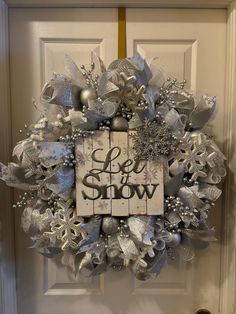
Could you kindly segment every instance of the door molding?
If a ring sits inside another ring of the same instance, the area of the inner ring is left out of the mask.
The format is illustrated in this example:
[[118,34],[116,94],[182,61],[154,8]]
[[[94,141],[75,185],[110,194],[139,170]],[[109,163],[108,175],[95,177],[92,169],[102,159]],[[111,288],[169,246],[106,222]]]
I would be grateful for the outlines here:
[[178,7],[185,8],[227,8],[230,4],[232,0],[122,0],[124,1],[116,0],[5,0],[6,4],[10,7],[123,7],[131,7],[135,8],[140,7],[154,7],[158,8],[163,7],[174,8]]
[[225,126],[225,137],[224,150],[228,163],[228,174],[225,181],[224,188],[224,207],[222,227],[222,243],[221,266],[221,275],[220,308],[219,313],[225,314],[230,313],[236,313],[236,285],[235,281],[236,277],[236,223],[235,217],[236,211],[234,184],[235,184],[236,163],[235,146],[234,142],[236,138],[236,126],[235,122],[236,116],[236,109],[235,105],[236,101],[236,23],[236,1],[233,1],[228,8],[227,27],[227,51],[226,80],[226,88],[225,103],[227,107]]
[[[225,0],[189,1],[171,0],[147,1],[129,1],[130,6],[176,7],[203,8],[227,8],[228,13],[227,24],[227,53],[226,84],[226,93],[225,102],[227,106],[225,137],[227,139],[224,145],[224,151],[228,161],[228,176],[226,177],[224,190],[224,209],[222,227],[222,240],[221,269],[220,314],[236,314],[236,301],[235,299],[236,289],[236,206],[234,185],[235,181],[234,176],[236,172],[236,154],[234,154],[234,142],[236,138],[236,105],[236,22],[236,1]],[[7,162],[11,157],[11,128],[9,58],[8,27],[8,13],[9,7],[24,6],[30,7],[45,6],[86,6],[101,6],[114,7],[119,2],[110,0],[89,1],[60,0],[41,1],[35,0],[0,0],[0,124],[1,128],[0,147],[0,161]],[[2,184],[0,185],[1,197],[0,224],[0,310],[1,314],[17,314],[16,299],[15,263],[14,250],[14,218],[11,203],[11,190]]]
[[[15,268],[14,243],[14,218],[11,201],[12,197],[11,196],[12,191],[1,182],[0,187],[1,202],[0,203],[0,313],[5,314],[16,314],[16,291]],[[10,119],[11,115],[10,110],[10,91],[9,64],[8,29],[8,6],[1,0],[0,1],[0,135],[0,161],[7,163],[11,157],[11,123]]]

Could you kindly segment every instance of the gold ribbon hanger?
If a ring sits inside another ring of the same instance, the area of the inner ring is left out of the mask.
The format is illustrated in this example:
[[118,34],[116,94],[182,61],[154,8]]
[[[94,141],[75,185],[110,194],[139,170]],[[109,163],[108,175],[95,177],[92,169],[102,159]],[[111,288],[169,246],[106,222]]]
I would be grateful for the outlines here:
[[122,7],[120,8],[118,8],[118,58],[121,59],[126,58],[126,8]]

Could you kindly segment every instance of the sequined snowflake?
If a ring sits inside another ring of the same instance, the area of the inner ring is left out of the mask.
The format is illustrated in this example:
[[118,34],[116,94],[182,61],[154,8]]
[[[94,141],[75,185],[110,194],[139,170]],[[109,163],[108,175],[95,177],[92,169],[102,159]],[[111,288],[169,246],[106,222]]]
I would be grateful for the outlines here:
[[80,240],[86,236],[86,235],[81,226],[83,222],[82,218],[77,216],[75,211],[73,207],[71,207],[71,203],[70,201],[66,203],[58,202],[58,206],[52,220],[50,224],[51,228],[51,232],[45,232],[44,235],[50,238],[55,238],[62,241],[62,250],[65,250],[69,248],[76,249],[78,246],[76,239],[78,238]]
[[137,132],[130,134],[133,141],[133,147],[134,153],[136,158],[148,160],[158,160],[161,155],[168,155],[172,152],[175,151],[178,144],[178,141],[175,136],[171,132],[167,125],[163,122],[155,120],[151,121],[145,118],[143,126],[136,129]]

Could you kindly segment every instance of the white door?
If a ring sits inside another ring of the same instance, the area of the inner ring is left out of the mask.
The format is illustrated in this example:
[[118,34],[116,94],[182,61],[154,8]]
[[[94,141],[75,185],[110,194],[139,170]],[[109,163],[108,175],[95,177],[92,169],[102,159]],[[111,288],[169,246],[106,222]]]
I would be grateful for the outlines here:
[[[17,210],[15,215],[18,314],[47,314],[51,313],[110,314],[154,314],[194,314],[199,309],[207,309],[213,314],[219,313],[219,296],[221,265],[221,205],[220,200],[212,216],[212,224],[216,225],[219,242],[212,244],[209,249],[198,253],[193,264],[187,264],[179,260],[172,261],[155,281],[139,282],[128,272],[117,272],[111,271],[95,279],[78,279],[61,265],[45,259],[34,251],[27,248],[31,242],[19,227],[21,211]],[[56,9],[10,9],[10,55],[13,144],[22,138],[18,131],[37,117],[31,103],[32,96],[38,98],[43,82],[49,79],[53,71],[63,72],[63,56],[66,52],[80,64],[89,62],[89,52],[95,49],[107,64],[117,57],[117,9]],[[207,90],[210,94],[214,94],[218,97],[219,109],[212,127],[220,145],[224,139],[225,110],[224,99],[226,31],[226,10],[144,9],[127,9],[127,47],[129,56],[136,50],[148,58],[159,56],[161,66],[179,79],[187,78],[189,87],[200,94]]]

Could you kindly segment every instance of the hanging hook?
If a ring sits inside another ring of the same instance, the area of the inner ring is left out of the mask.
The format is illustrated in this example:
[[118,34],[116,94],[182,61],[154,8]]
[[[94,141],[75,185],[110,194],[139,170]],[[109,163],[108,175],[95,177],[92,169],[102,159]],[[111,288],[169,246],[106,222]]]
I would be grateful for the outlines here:
[[126,58],[126,9],[125,7],[122,7],[118,8],[118,57],[119,59],[123,59]]

